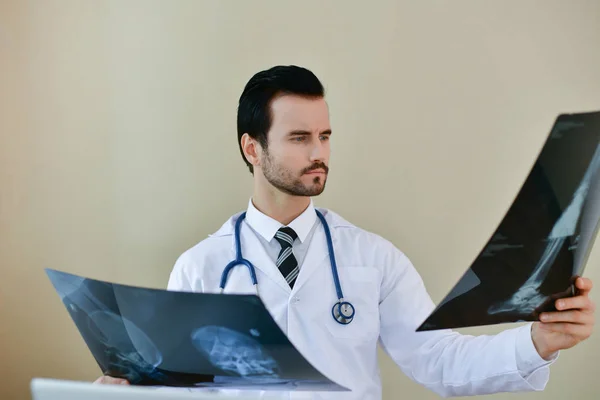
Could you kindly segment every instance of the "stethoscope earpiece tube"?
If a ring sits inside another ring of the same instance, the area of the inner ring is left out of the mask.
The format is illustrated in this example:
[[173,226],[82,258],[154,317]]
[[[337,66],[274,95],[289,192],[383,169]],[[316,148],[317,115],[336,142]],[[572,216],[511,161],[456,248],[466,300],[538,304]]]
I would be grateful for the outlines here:
[[225,287],[228,276],[231,269],[238,265],[244,265],[248,267],[252,282],[254,286],[257,286],[257,279],[254,266],[247,260],[242,257],[240,234],[240,227],[241,223],[245,217],[246,213],[244,212],[238,219],[236,222],[235,229],[236,259],[231,261],[225,268],[222,274],[220,283],[221,293],[222,293]]
[[318,211],[316,211],[318,216],[321,221],[325,231],[328,250],[329,251],[331,268],[338,299],[341,302],[344,296],[343,295],[337,269],[337,266],[333,246],[331,235],[329,228],[324,216]]
[[333,317],[338,323],[346,325],[354,320],[355,310],[351,303],[343,300],[343,294],[339,278],[333,245],[329,228],[324,216],[317,210],[317,214],[323,225],[326,236],[328,249],[330,256],[330,262],[335,286],[338,298],[338,302],[333,306],[332,311]]

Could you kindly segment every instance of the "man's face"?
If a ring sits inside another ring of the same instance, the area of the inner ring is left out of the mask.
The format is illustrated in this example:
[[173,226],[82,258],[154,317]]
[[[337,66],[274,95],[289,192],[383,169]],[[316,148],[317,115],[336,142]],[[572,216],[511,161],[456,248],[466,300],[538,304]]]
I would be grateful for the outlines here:
[[306,98],[298,96],[288,95],[276,98],[271,104],[272,120],[271,128],[268,134],[268,148],[263,150],[261,157],[261,164],[263,175],[273,186],[288,194],[298,196],[315,196],[321,194],[325,187],[327,177],[330,152],[330,140],[331,131],[327,104],[323,98]]

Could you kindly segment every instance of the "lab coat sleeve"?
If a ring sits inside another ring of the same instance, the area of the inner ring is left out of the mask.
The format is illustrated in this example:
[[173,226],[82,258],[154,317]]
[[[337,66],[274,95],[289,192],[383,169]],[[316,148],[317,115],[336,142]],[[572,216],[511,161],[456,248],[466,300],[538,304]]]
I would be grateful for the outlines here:
[[409,378],[444,397],[479,395],[503,392],[540,391],[544,389],[549,379],[549,364],[538,355],[531,340],[530,324],[507,330],[495,335],[463,335],[451,330],[416,332],[417,328],[434,309],[434,305],[424,286],[422,279],[406,256],[394,247],[385,263],[380,302],[380,341],[384,350]]
[[[525,378],[535,387],[539,386],[543,387],[545,381],[548,377],[548,368],[542,368],[551,365],[557,359],[559,354],[558,352],[553,355],[550,360],[543,360],[535,348],[531,336],[530,329],[520,329],[517,337],[516,352],[517,365],[521,375]],[[530,328],[532,324],[528,322],[527,326]]]
[[185,291],[190,292],[194,291],[192,286],[190,282],[189,273],[191,266],[191,262],[189,256],[187,252],[185,252],[177,259],[171,272],[169,278],[167,286],[167,290],[174,291]]

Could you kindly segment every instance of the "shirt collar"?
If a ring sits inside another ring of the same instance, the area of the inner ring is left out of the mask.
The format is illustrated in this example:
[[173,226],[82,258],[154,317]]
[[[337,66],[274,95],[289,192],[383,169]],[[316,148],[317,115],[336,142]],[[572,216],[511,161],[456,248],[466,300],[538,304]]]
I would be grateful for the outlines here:
[[[253,229],[269,242],[273,239],[277,231],[284,225],[258,210],[250,198],[246,215],[246,220]],[[309,205],[304,212],[291,222],[288,226],[294,230],[298,236],[299,242],[304,242],[315,222],[317,217],[312,198]]]

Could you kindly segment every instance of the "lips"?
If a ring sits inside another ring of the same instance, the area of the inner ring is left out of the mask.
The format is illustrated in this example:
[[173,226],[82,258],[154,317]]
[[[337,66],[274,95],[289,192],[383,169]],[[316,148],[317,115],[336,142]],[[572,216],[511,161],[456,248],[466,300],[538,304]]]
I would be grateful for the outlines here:
[[309,175],[322,175],[320,174],[326,175],[328,172],[329,168],[323,163],[316,163],[311,166],[311,167],[307,168],[304,170],[304,174]]

